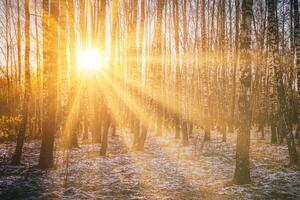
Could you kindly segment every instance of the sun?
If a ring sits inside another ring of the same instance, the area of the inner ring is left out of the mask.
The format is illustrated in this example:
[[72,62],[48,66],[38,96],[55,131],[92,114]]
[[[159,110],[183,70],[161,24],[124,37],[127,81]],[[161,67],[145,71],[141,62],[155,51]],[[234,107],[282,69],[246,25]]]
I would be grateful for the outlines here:
[[77,58],[78,68],[81,70],[88,72],[94,72],[104,67],[104,63],[105,65],[103,54],[99,51],[95,49],[89,48],[85,49],[81,49],[77,51]]

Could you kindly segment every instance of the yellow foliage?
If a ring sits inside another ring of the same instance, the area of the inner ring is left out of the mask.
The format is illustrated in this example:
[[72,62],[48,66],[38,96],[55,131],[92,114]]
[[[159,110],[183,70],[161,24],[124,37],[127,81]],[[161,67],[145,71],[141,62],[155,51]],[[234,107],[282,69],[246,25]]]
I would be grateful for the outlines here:
[[19,127],[21,119],[21,116],[19,115],[17,116],[11,116],[13,117],[7,116],[1,116],[0,119],[0,137],[3,139],[8,139],[14,136]]

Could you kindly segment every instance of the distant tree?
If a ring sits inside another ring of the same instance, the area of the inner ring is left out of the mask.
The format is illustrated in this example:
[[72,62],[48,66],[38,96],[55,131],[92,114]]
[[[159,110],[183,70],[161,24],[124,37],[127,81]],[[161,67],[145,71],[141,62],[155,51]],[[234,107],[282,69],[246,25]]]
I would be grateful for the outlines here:
[[181,73],[182,79],[182,85],[183,85],[182,89],[184,90],[182,94],[182,112],[183,110],[182,117],[182,122],[181,126],[182,130],[182,144],[184,145],[188,145],[188,134],[187,119],[188,121],[187,107],[185,101],[186,103],[188,99],[187,96],[187,89],[188,91],[187,84],[187,76],[184,76],[183,73],[186,74],[187,74],[188,70],[188,57],[187,59],[188,51],[188,30],[189,28],[187,18],[187,2],[188,1],[184,0],[182,4],[183,26],[183,58],[182,75]]
[[59,62],[60,76],[60,111],[61,109],[60,114],[61,124],[57,124],[57,126],[62,126],[63,135],[64,134],[68,134],[69,128],[66,126],[69,126],[67,119],[69,112],[69,107],[68,107],[70,96],[69,97],[68,76],[68,70],[67,49],[67,14],[66,9],[67,11],[67,5],[66,0],[60,0],[59,25],[59,58],[60,64]]
[[179,60],[180,54],[180,40],[179,36],[180,32],[179,27],[179,9],[178,0],[174,0],[173,3],[173,9],[174,31],[174,35],[175,45],[174,43],[175,49],[175,93],[176,97],[175,101],[176,107],[178,110],[174,117],[175,117],[174,121],[175,125],[175,138],[178,139],[180,138],[180,125],[181,121],[180,110],[181,112],[180,106],[181,86],[181,79],[180,62],[180,58]]
[[20,0],[17,0],[17,45],[18,61],[18,81],[20,85],[21,83],[21,24],[20,7]]
[[[162,57],[163,53],[162,42],[162,37],[163,31],[162,33],[163,17],[163,12],[165,4],[165,0],[157,0],[156,17],[156,22],[153,39],[153,47],[152,45],[153,53],[153,58],[157,59],[157,62],[154,62],[152,67],[154,68],[155,78],[153,87],[154,87],[155,94],[154,99],[161,100],[162,96],[163,96],[162,89],[162,74],[163,70]],[[163,115],[162,110],[163,112],[163,107],[162,105],[158,105],[158,103],[155,103],[156,121],[156,131],[157,135],[162,135],[162,122],[163,118],[162,117]]]
[[30,13],[30,9],[29,0],[25,0],[25,89],[23,102],[22,109],[22,116],[19,130],[18,135],[16,147],[12,160],[12,164],[20,164],[25,136],[28,118],[28,110],[30,95],[31,86],[30,79]]
[[[117,1],[113,1],[112,3],[112,7],[111,30],[111,40],[112,40],[110,52],[110,58],[109,63],[110,61],[109,78],[114,81],[115,64],[114,60],[116,51],[116,47],[117,27],[117,22],[119,14],[119,2]],[[109,102],[110,98],[113,98],[111,93],[105,93],[106,97],[104,99],[102,111],[103,127],[100,155],[105,156],[106,154],[108,143],[108,136],[109,128],[111,124],[111,115],[112,113],[108,110],[112,108],[109,107]]]
[[[296,68],[297,72],[297,89],[298,105],[300,105],[300,61],[300,24],[299,9],[299,5],[297,0],[293,0],[292,2],[291,0],[291,10],[293,10],[293,14],[291,11],[291,16],[293,16],[293,19],[292,17],[294,28],[293,30],[291,25],[291,30],[295,31],[290,34],[295,37],[290,37],[294,39],[293,41],[291,38],[291,44],[293,55],[293,57],[295,57]],[[298,130],[299,145],[300,143],[300,113],[298,110],[298,127],[297,132]],[[298,106],[299,111],[300,110],[300,106]],[[295,47],[295,51],[294,49]]]
[[36,48],[36,52],[35,56],[36,60],[36,71],[37,87],[36,102],[36,107],[37,131],[37,136],[40,136],[42,131],[42,121],[41,116],[42,118],[41,112],[42,114],[41,101],[41,89],[42,71],[40,63],[40,42],[39,35],[38,12],[38,4],[37,0],[35,0],[34,3],[35,16],[34,20],[35,28]]
[[[278,136],[281,138],[284,136],[287,136],[287,140],[290,157],[290,163],[294,165],[294,164],[298,164],[298,159],[297,152],[295,147],[294,138],[291,128],[288,121],[288,114],[286,96],[286,90],[283,81],[283,73],[280,67],[279,46],[279,40],[278,23],[275,11],[277,7],[277,1],[273,0],[268,0],[267,8],[268,12],[268,31],[267,35],[268,55],[268,63],[270,75],[271,94],[270,98],[272,106],[273,106],[272,113],[271,123],[277,127]],[[276,137],[273,130],[272,136]]]
[[232,132],[233,130],[235,120],[236,96],[236,79],[237,65],[238,57],[239,39],[239,32],[240,14],[240,2],[239,0],[235,0],[235,35],[234,54],[233,63],[232,84],[232,99],[230,111],[230,123],[229,127]]
[[[94,117],[95,115],[94,122],[94,129],[93,134],[94,142],[101,142],[101,123],[102,125],[101,118],[102,114],[101,111],[102,107],[101,106],[103,102],[103,95],[99,89],[99,84],[96,80],[95,86],[94,103]],[[106,31],[106,4],[107,4],[106,0],[99,0],[98,2],[98,6],[99,12],[97,16],[98,18],[98,25],[95,27],[98,27],[98,37],[99,49],[104,52],[105,52]]]
[[[144,38],[145,20],[145,2],[144,0],[140,0],[141,4],[141,9],[140,14],[141,12],[140,21],[140,28],[141,26],[139,37],[138,48],[138,52],[137,63],[139,66],[140,71],[138,72],[139,74],[139,80],[142,85],[142,78],[141,80],[142,72],[143,54],[143,46]],[[141,134],[140,134],[138,139],[137,150],[143,150],[147,135],[148,127],[148,121],[144,122],[141,122]],[[141,97],[144,104],[146,104],[146,99],[146,98]],[[149,116],[147,113],[145,113],[146,119],[147,120],[148,120]],[[147,111],[147,110],[148,109],[144,108],[144,112],[148,112]],[[138,95],[142,95],[141,93]],[[146,107],[148,105],[145,105],[145,106]]]
[[209,87],[208,67],[207,63],[207,43],[206,24],[205,12],[206,8],[206,0],[202,0],[201,3],[201,55],[202,53],[201,60],[201,65],[203,69],[203,75],[204,81],[203,79],[204,105],[204,113],[205,117],[204,126],[204,141],[209,141],[211,138],[210,128],[211,124],[211,118],[209,110],[209,92],[210,94]]
[[221,9],[221,19],[220,26],[221,24],[220,31],[220,40],[221,60],[221,86],[222,84],[221,96],[220,101],[222,109],[223,107],[220,118],[221,121],[220,126],[220,131],[222,134],[222,140],[224,143],[227,139],[227,133],[226,135],[227,129],[227,117],[228,115],[226,97],[228,90],[226,82],[226,74],[227,60],[227,56],[226,52],[230,50],[228,46],[227,47],[226,38],[226,13],[225,0],[222,0],[220,5]]
[[74,13],[75,13],[75,9],[74,2],[73,0],[68,1],[68,2],[69,30],[69,35],[70,63],[70,95],[68,103],[68,108],[71,113],[69,113],[70,117],[69,132],[67,133],[69,138],[68,137],[69,148],[74,148],[78,147],[78,143],[79,123],[79,104],[78,100],[74,99],[76,98],[76,92],[80,91],[79,90],[76,86],[77,86],[77,79],[76,50],[76,39],[75,35],[76,31],[75,24],[76,17]]

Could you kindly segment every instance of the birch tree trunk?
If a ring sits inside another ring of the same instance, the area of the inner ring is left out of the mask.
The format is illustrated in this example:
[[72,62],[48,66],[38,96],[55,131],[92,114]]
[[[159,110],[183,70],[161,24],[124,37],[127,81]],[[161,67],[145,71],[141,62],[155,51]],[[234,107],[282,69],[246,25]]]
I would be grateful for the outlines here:
[[30,9],[29,0],[25,0],[25,89],[23,102],[22,111],[22,116],[19,130],[18,134],[16,147],[12,160],[12,164],[20,164],[25,136],[27,124],[28,116],[28,110],[30,94],[31,87],[30,80],[30,13]]
[[44,105],[43,106],[44,110],[43,119],[43,129],[42,142],[39,160],[39,167],[43,169],[47,169],[53,167],[54,161],[54,140],[56,132],[56,118],[57,96],[58,54],[58,32],[59,12],[59,0],[52,0],[50,6],[50,13],[48,12],[49,4],[48,0],[43,0],[43,62],[44,68],[43,93],[44,91],[43,101]]
[[240,2],[239,0],[235,0],[235,40],[234,51],[233,66],[232,83],[233,81],[232,92],[232,98],[230,118],[231,118],[230,123],[231,124],[229,128],[230,128],[230,132],[234,130],[235,121],[235,117],[236,99],[236,76],[238,57],[239,39],[239,32],[240,14]]
[[179,55],[180,57],[179,44],[180,46],[179,39],[179,9],[178,0],[174,0],[173,11],[174,28],[175,40],[175,80],[175,89],[176,97],[175,102],[177,110],[178,109],[176,113],[175,114],[175,138],[178,139],[180,138],[180,127],[181,117],[180,115],[181,111],[180,107],[181,89],[181,77],[180,62]]
[[[110,82],[114,80],[115,70],[115,59],[114,61],[116,50],[116,44],[117,30],[119,11],[119,1],[113,1],[112,4],[112,10],[111,25],[111,42],[110,57],[109,62],[110,66],[108,74]],[[103,114],[103,130],[102,137],[100,155],[105,157],[106,153],[108,144],[108,136],[109,128],[111,124],[111,118],[112,120],[109,104],[109,98],[113,98],[111,93],[106,93],[104,99],[102,116]]]
[[240,52],[241,50],[240,58],[241,72],[239,78],[240,85],[239,92],[238,106],[239,110],[239,127],[237,135],[236,160],[236,165],[234,175],[234,182],[237,184],[246,184],[251,182],[250,176],[249,157],[250,139],[251,117],[250,105],[251,85],[251,56],[250,52],[251,48],[251,32],[252,14],[252,10],[253,0],[243,0],[242,5],[242,17],[241,21],[240,44]]
[[[293,56],[295,56],[295,60],[297,75],[297,86],[298,106],[299,104],[300,102],[300,24],[299,19],[300,21],[299,12],[299,5],[297,0],[294,0],[290,3],[292,4],[293,12],[293,18],[292,18],[294,26],[293,32],[294,40],[290,40],[295,42],[293,44],[291,41],[291,45]],[[300,119],[300,107],[299,105],[298,107],[298,129],[299,145],[300,143]]]

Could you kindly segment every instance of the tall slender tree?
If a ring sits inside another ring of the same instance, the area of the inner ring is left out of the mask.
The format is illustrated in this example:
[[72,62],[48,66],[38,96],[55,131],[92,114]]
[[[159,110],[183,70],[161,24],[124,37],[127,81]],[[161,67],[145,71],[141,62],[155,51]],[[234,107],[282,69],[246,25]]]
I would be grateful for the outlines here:
[[45,169],[53,167],[54,161],[54,140],[56,132],[56,118],[57,96],[58,54],[58,34],[59,12],[59,0],[52,0],[50,4],[50,14],[49,11],[49,0],[43,0],[43,16],[42,14],[43,20],[43,63],[44,69],[43,73],[44,77],[43,81],[43,88],[44,92],[43,101],[44,105],[43,106],[44,111],[43,116],[43,129],[42,142],[39,160],[39,168]]
[[246,184],[251,182],[250,175],[249,157],[250,139],[251,115],[250,107],[251,83],[251,52],[250,54],[251,46],[251,28],[253,13],[252,8],[253,4],[253,0],[243,0],[242,5],[242,17],[241,21],[240,44],[240,49],[241,53],[240,56],[241,72],[239,78],[240,85],[239,92],[238,106],[239,110],[239,127],[237,136],[236,159],[236,165],[234,175],[234,182],[238,184]]
[[203,79],[204,91],[204,112],[206,121],[204,123],[204,139],[205,141],[209,141],[211,136],[210,129],[210,121],[211,121],[209,109],[209,92],[210,94],[209,87],[208,67],[207,63],[207,43],[206,24],[205,12],[206,4],[206,0],[202,0],[201,3],[201,54],[202,54],[201,58],[201,63],[203,70],[203,75],[204,81]]
[[66,0],[60,0],[59,25],[59,58],[60,64],[59,62],[60,76],[60,97],[61,101],[60,105],[61,113],[60,111],[61,117],[61,124],[63,131],[64,132],[65,132],[68,114],[69,114],[68,105],[69,98],[68,91],[69,93],[68,82],[68,73],[67,52],[67,12],[65,12],[67,9],[67,5]]
[[[95,117],[94,122],[94,131],[96,142],[101,142],[101,124],[102,124],[100,116],[101,115],[100,111],[102,108],[101,106],[103,102],[103,94],[100,93],[99,88],[98,82],[96,82],[95,89],[96,90],[94,98],[94,113]],[[98,40],[100,51],[105,52],[105,45],[106,37],[105,39],[106,33],[106,0],[100,0],[98,3],[99,10],[98,17],[99,17],[98,22]]]
[[274,81],[269,83],[272,85],[271,100],[274,107],[276,113],[272,113],[272,123],[276,123],[276,126],[281,129],[280,137],[286,136],[290,159],[290,165],[299,165],[299,160],[294,140],[294,135],[293,135],[291,126],[288,120],[289,113],[287,107],[286,94],[286,90],[283,81],[283,73],[280,67],[279,48],[278,50],[279,44],[279,39],[278,26],[276,14],[277,2],[276,0],[268,0],[268,6],[267,4],[268,14],[268,41],[267,39],[268,45],[268,61],[269,69],[272,73],[270,75],[275,77],[271,77],[271,81]]
[[[156,75],[154,83],[154,87],[156,87],[155,91],[157,91],[154,98],[161,100],[162,96],[163,96],[162,91],[162,74],[163,70],[162,59],[163,52],[162,43],[162,37],[163,31],[162,33],[163,16],[163,12],[165,4],[165,0],[157,0],[156,17],[156,22],[154,34],[153,49],[154,53],[153,58],[158,62],[154,62],[152,67],[155,69],[155,73]],[[161,106],[156,103],[155,107],[157,116],[156,119],[156,129],[157,135],[162,135],[162,119],[163,121],[162,114],[162,106]]]
[[[138,61],[137,62],[139,66],[139,82],[142,83],[142,75],[143,57],[143,46],[144,38],[145,20],[145,2],[144,0],[140,0],[141,4],[140,14],[141,12],[140,19],[140,31],[138,45],[138,58],[137,56]],[[149,118],[147,114],[146,113],[147,122],[142,122],[141,125],[141,135],[139,135],[137,147],[137,150],[143,150],[147,135],[148,127],[148,120]],[[146,104],[146,98],[141,97],[143,102]],[[147,112],[147,110],[145,107],[144,112]],[[141,94],[140,94],[138,95],[143,95]]]
[[18,135],[16,147],[12,160],[13,165],[14,164],[20,164],[25,136],[28,118],[28,111],[30,92],[31,88],[30,79],[30,13],[30,9],[29,0],[25,0],[25,89],[23,102],[22,109],[22,116],[19,130]]
[[181,109],[180,108],[181,85],[181,79],[180,60],[179,61],[180,54],[180,49],[179,44],[180,46],[179,36],[180,32],[179,27],[179,9],[178,0],[174,0],[173,11],[174,29],[175,45],[174,43],[175,49],[175,59],[176,57],[175,64],[175,79],[176,102],[176,107],[178,110],[175,114],[175,138],[178,139],[179,139],[180,135],[180,121],[181,123],[180,113]]
[[36,104],[36,110],[37,128],[37,135],[39,136],[41,135],[42,127],[41,120],[42,122],[41,116],[42,118],[41,111],[42,113],[41,102],[41,80],[42,76],[41,73],[40,56],[40,42],[39,33],[38,14],[38,4],[37,0],[35,0],[34,3],[35,16],[34,20],[35,24],[35,29],[36,47],[36,52],[35,56],[36,60],[36,73],[37,85]]
[[240,14],[240,2],[239,0],[235,0],[235,38],[234,53],[233,64],[232,83],[232,98],[230,115],[231,121],[230,119],[231,124],[229,128],[230,128],[230,131],[233,131],[234,124],[235,120],[236,94],[236,79],[237,65],[238,57],[239,39],[239,32]]
[[[116,46],[117,26],[117,22],[119,14],[119,2],[117,1],[113,1],[112,4],[112,16],[110,21],[111,25],[111,42],[110,57],[109,62],[110,66],[109,71],[109,77],[111,81],[113,81],[115,77],[115,64],[114,60],[116,53]],[[111,113],[109,110],[109,100],[112,96],[112,94],[106,94],[107,98],[104,98],[102,116],[103,114],[102,120],[103,118],[103,128],[101,146],[100,155],[105,156],[106,154],[108,143],[108,136],[109,128],[111,124]]]
[[[297,74],[297,90],[298,102],[300,102],[300,22],[299,9],[299,5],[297,0],[293,0],[292,2],[291,0],[291,10],[294,12],[290,15],[293,16],[292,18],[294,27],[293,31],[295,31],[290,35],[294,36],[293,39],[295,40],[291,40],[291,44],[293,56],[295,59]],[[299,106],[298,115],[298,127],[300,127],[300,108]],[[298,128],[298,133],[300,130],[300,128]],[[295,47],[295,51],[294,49]]]
[[[182,7],[183,23],[183,61],[184,65],[181,67],[183,68],[182,73],[187,74],[188,70],[188,57],[187,59],[188,53],[188,30],[189,28],[187,20],[187,1],[185,0],[181,3],[183,3]],[[182,88],[184,91],[181,98],[182,98],[182,109],[183,113],[182,114],[182,118],[183,118],[181,127],[182,129],[182,141],[183,145],[187,145],[188,143],[188,137],[187,122],[188,118],[187,109],[187,76],[182,76],[183,81],[182,79],[183,86]]]
[[20,0],[17,0],[17,44],[18,60],[18,81],[20,85],[21,83],[21,23],[20,6]]

